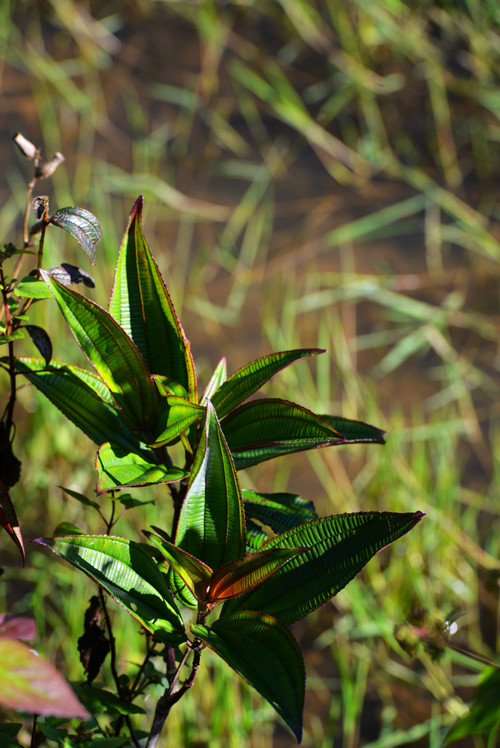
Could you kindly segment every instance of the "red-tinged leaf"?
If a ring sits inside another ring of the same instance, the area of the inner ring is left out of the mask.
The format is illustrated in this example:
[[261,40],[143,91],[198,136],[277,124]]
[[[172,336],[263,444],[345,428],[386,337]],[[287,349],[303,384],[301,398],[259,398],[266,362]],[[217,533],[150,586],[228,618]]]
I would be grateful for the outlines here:
[[6,487],[0,480],[0,524],[7,532],[19,550],[24,564],[25,560],[25,553],[22,535],[14,507],[11,500]]
[[208,592],[207,603],[214,604],[241,595],[255,588],[279,570],[284,563],[303,550],[299,548],[293,549],[287,548],[283,549],[275,548],[251,554],[224,565],[213,574]]
[[50,220],[51,223],[65,230],[73,236],[84,250],[92,263],[94,263],[96,247],[102,236],[102,229],[98,221],[93,214],[86,210],[78,207],[66,207],[56,211]]
[[300,349],[280,352],[256,359],[243,367],[225,381],[212,396],[212,403],[216,409],[219,418],[221,419],[259,389],[278,372],[292,363],[302,358],[320,354],[325,352],[321,349]]
[[90,362],[104,382],[131,427],[142,434],[147,434],[154,423],[156,416],[158,397],[157,389],[138,349],[128,335],[117,323],[109,313],[90,300],[51,278],[45,271],[41,271],[42,277],[52,291],[65,318],[77,341]]
[[419,513],[359,512],[351,514],[343,514],[319,519],[294,528],[268,541],[261,549],[302,547],[307,549],[289,560],[273,575],[249,593],[231,600],[223,606],[222,615],[231,614],[238,610],[259,610],[274,616],[287,625],[306,615],[330,599],[350,581],[378,551],[402,536],[416,525],[424,515]]
[[182,384],[193,402],[197,402],[197,386],[194,365],[189,344],[175,310],[167,288],[147,245],[142,228],[142,211],[143,199],[141,195],[133,206],[122,243],[116,267],[114,285],[108,311],[134,341],[141,353],[150,372],[154,375],[163,375]]
[[256,612],[244,611],[235,615],[216,621],[211,628],[198,624],[192,626],[193,633],[213,650],[232,668],[255,688],[273,707],[293,732],[300,743],[302,732],[302,719],[305,685],[305,674],[303,660],[297,644],[290,632],[273,617]]
[[90,716],[77,699],[71,688],[58,671],[46,660],[36,654],[21,642],[4,638],[0,638],[0,704],[5,707],[45,716],[86,719]]
[[0,614],[0,638],[23,640],[29,640],[34,638],[36,633],[35,620],[32,618],[24,616],[19,616],[12,614]]
[[237,469],[242,469],[279,456],[299,451],[345,443],[345,438],[330,426],[327,422],[304,407],[288,401],[273,398],[252,401],[240,406],[222,420],[221,425]]
[[245,538],[243,504],[235,468],[213,406],[208,402],[205,423],[197,451],[194,458],[187,494],[182,505],[174,543],[214,569],[243,556],[245,547]]

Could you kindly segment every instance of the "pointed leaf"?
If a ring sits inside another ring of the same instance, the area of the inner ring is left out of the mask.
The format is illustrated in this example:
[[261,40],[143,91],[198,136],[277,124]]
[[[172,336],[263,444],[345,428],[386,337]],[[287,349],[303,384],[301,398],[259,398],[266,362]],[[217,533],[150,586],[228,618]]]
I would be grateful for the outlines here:
[[154,534],[148,531],[143,531],[147,538],[158,547],[164,557],[196,597],[201,593],[207,589],[209,581],[212,576],[212,569],[201,561],[185,551],[171,543],[167,539]]
[[182,619],[168,589],[163,575],[150,555],[138,543],[117,537],[103,536],[77,535],[52,538],[40,538],[34,541],[48,547],[76,567],[84,572],[107,591],[122,607],[149,631],[171,644],[180,644],[186,640]]
[[235,468],[213,407],[209,402],[202,436],[194,459],[187,493],[182,506],[175,538],[175,545],[179,546],[214,569],[243,556],[245,547],[243,505]]
[[162,446],[172,441],[185,431],[204,414],[205,408],[181,397],[173,395],[160,398],[155,430],[157,434],[154,440],[147,446],[154,448]]
[[51,223],[64,229],[73,236],[84,250],[92,263],[95,264],[94,260],[97,245],[102,237],[102,229],[99,223],[93,214],[84,209],[76,207],[66,207],[56,211],[50,220]]
[[200,404],[205,405],[208,400],[211,400],[214,394],[227,379],[227,365],[226,358],[222,357],[214,371],[200,401]]
[[318,518],[314,505],[311,501],[303,499],[300,496],[288,493],[277,493],[261,494],[251,490],[242,490],[246,518],[252,518],[270,527],[276,533],[280,533],[304,523],[309,522]]
[[5,638],[0,640],[0,704],[5,707],[37,714],[69,718],[85,719],[90,716],[77,699],[71,688],[60,673],[46,660],[38,655],[21,642]]
[[179,481],[189,473],[174,466],[167,467],[157,462],[153,453],[144,450],[140,453],[128,451],[106,442],[99,448],[96,459],[96,468],[99,472],[98,491],[100,493],[122,487],[140,486],[161,483],[169,483]]
[[146,432],[155,418],[158,398],[156,386],[152,380],[141,355],[134,343],[108,312],[78,293],[52,279],[46,272],[42,271],[43,278],[52,291],[70,328],[88,359],[106,384],[116,402],[122,409],[125,417],[136,430]]
[[225,604],[222,613],[226,615],[242,609],[259,610],[274,616],[287,625],[309,613],[331,598],[355,576],[375,553],[407,532],[424,516],[421,512],[412,513],[363,512],[351,514],[343,514],[316,520],[300,526],[276,537],[264,545],[262,549],[305,546],[307,550],[285,563],[275,574],[254,590]]
[[305,674],[302,656],[295,640],[287,629],[270,616],[255,612],[246,611],[216,621],[211,628],[201,625],[192,625],[193,633],[227,662],[236,672],[250,683],[273,707],[293,732],[300,743],[301,738],[305,683]]
[[282,369],[294,362],[302,358],[323,353],[323,349],[300,349],[275,353],[255,360],[240,369],[222,384],[212,398],[212,402],[220,419],[221,419],[259,389],[273,376]]
[[275,573],[288,560],[304,550],[299,548],[292,549],[272,548],[248,555],[224,565],[213,574],[210,584],[207,601],[211,603],[223,601],[243,594],[253,589]]
[[24,357],[16,359],[16,368],[70,420],[98,445],[108,441],[129,451],[141,449],[137,438],[130,433],[121,419],[114,403],[110,404],[102,395],[110,399],[108,391],[101,379],[81,368],[54,361],[48,366],[39,358]]
[[178,319],[171,299],[162,277],[146,243],[141,224],[143,199],[141,195],[134,204],[120,250],[116,268],[114,286],[109,306],[109,312],[130,336],[142,354],[150,372],[155,375],[163,375],[181,383],[189,393],[193,402],[197,402],[196,387],[196,377],[189,343]]
[[52,355],[52,344],[49,336],[45,330],[38,326],[27,324],[25,327],[33,342],[44,359],[46,365],[49,365]]
[[55,268],[50,268],[48,272],[50,276],[66,286],[69,286],[73,284],[83,283],[87,288],[95,288],[95,282],[91,275],[84,271],[80,268],[71,264],[63,262],[61,265]]
[[26,641],[34,638],[36,633],[35,619],[23,616],[18,616],[14,614],[0,614],[0,638],[17,639]]
[[384,444],[384,437],[385,431],[362,422],[337,416],[324,415],[322,413],[320,417],[341,434],[345,439],[345,443],[375,442],[376,443]]
[[19,550],[24,564],[25,560],[25,553],[23,540],[19,524],[14,507],[10,498],[7,488],[1,480],[0,483],[0,524],[7,532]]
[[263,399],[250,402],[239,407],[224,418],[221,425],[237,469],[243,469],[278,456],[309,449],[346,443],[344,437],[332,428],[327,422],[302,406],[281,399]]

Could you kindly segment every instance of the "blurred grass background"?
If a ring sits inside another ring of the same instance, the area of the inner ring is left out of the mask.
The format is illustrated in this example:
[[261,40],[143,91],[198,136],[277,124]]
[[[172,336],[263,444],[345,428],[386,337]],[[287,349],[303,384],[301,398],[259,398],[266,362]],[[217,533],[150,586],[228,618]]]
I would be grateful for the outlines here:
[[[92,298],[106,306],[117,252],[130,207],[139,193],[145,194],[144,227],[191,342],[202,384],[223,354],[231,372],[258,355],[299,346],[321,346],[329,352],[285,371],[265,392],[296,400],[313,409],[365,420],[388,430],[387,446],[324,450],[264,464],[241,477],[243,486],[296,492],[315,501],[320,514],[362,510],[425,511],[428,516],[411,534],[373,559],[361,575],[331,603],[293,628],[305,654],[308,677],[303,746],[441,746],[447,728],[465,711],[482,665],[459,649],[490,659],[498,652],[499,542],[499,347],[500,7],[495,0],[322,0],[262,0],[231,2],[168,0],[43,0],[4,0],[0,5],[1,160],[0,215],[3,241],[19,241],[29,164],[15,154],[11,138],[18,130],[42,148],[46,157],[61,150],[67,159],[51,180],[38,185],[56,207],[75,204],[92,210],[105,229],[95,269],[57,229],[50,231],[45,260],[52,267],[64,259],[93,272],[97,284]],[[103,527],[58,487],[91,492],[93,447],[27,387],[21,394],[17,448],[24,461],[22,482],[11,492],[27,538],[50,533],[63,518],[94,532]],[[292,739],[274,719],[272,710],[215,661],[206,656],[194,689],[173,711],[168,726],[171,745],[268,748],[294,745]],[[82,678],[75,650],[92,585],[54,560],[28,547],[29,563],[22,573],[4,535],[0,589],[4,610],[35,614],[38,629],[37,648],[49,654],[72,679]],[[79,353],[50,304],[38,304],[31,320],[46,327],[54,341],[54,358],[78,361]],[[128,513],[115,532],[134,536],[169,510],[165,492],[143,490],[156,503]],[[131,619],[114,611],[123,669],[139,662],[141,642]],[[458,628],[440,659],[433,658],[440,632],[455,618]],[[415,630],[430,632],[411,655],[400,644],[415,639]],[[496,746],[493,738],[462,741],[461,745]]]

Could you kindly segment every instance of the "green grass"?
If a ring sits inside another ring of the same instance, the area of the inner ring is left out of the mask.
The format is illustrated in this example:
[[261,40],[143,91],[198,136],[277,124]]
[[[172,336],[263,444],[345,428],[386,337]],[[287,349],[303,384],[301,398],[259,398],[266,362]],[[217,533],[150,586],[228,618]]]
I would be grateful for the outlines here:
[[[117,250],[130,208],[140,191],[145,195],[144,227],[191,341],[201,380],[206,383],[221,354],[227,355],[229,371],[268,351],[304,346],[326,347],[327,354],[284,371],[266,392],[304,402],[313,409],[362,419],[388,430],[386,447],[325,450],[252,468],[244,480],[264,490],[292,490],[314,500],[322,514],[363,509],[424,510],[428,517],[408,536],[372,560],[360,577],[295,631],[304,648],[308,675],[304,746],[440,746],[447,727],[464,711],[479,666],[450,649],[434,662],[424,640],[413,657],[403,650],[396,637],[420,608],[431,630],[460,610],[459,629],[451,640],[491,658],[498,643],[497,587],[493,583],[499,568],[498,445],[500,232],[497,185],[500,171],[500,18],[495,1],[405,3],[400,0],[257,1],[253,3],[91,2],[90,6],[57,0],[35,7],[27,1],[2,4],[0,23],[0,77],[11,98],[7,124],[42,146],[47,157],[60,149],[67,158],[52,180],[40,184],[54,207],[77,203],[94,211],[103,226],[92,297],[106,306]],[[19,394],[29,413],[21,416],[16,444],[24,460],[23,480],[11,491],[27,538],[52,531],[63,518],[96,532],[100,524],[57,487],[93,490],[93,448],[27,388]],[[38,631],[35,647],[53,656],[71,679],[81,677],[75,646],[92,586],[54,559],[29,548],[29,567],[21,572],[4,535],[0,591],[5,609],[35,614]],[[282,728],[273,728],[272,711],[244,687],[232,688],[232,676],[214,659],[171,715],[169,730],[173,746],[292,746]],[[3,131],[2,237],[18,240],[28,167],[10,154],[9,132]],[[51,306],[35,306],[32,321],[49,329],[55,359],[79,356]],[[122,662],[139,662],[141,642],[131,619],[115,610]],[[47,264],[52,267],[64,259],[89,270],[86,258],[54,228],[47,246]],[[117,534],[137,534],[162,512],[162,492],[146,490],[157,503],[127,515]]]

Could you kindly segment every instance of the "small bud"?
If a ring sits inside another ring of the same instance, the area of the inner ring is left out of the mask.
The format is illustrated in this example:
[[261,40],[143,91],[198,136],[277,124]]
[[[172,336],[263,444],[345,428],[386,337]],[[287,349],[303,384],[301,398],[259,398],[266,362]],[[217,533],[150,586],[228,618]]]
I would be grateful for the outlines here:
[[21,133],[18,133],[12,137],[18,148],[25,157],[29,159],[34,159],[37,153],[37,149],[35,145],[25,138]]
[[34,216],[37,221],[46,220],[48,215],[49,205],[49,197],[45,195],[35,197],[32,201],[32,208]]
[[37,178],[46,178],[52,175],[58,167],[65,159],[62,153],[57,152],[52,159],[48,161],[41,164],[38,168],[36,172]]

